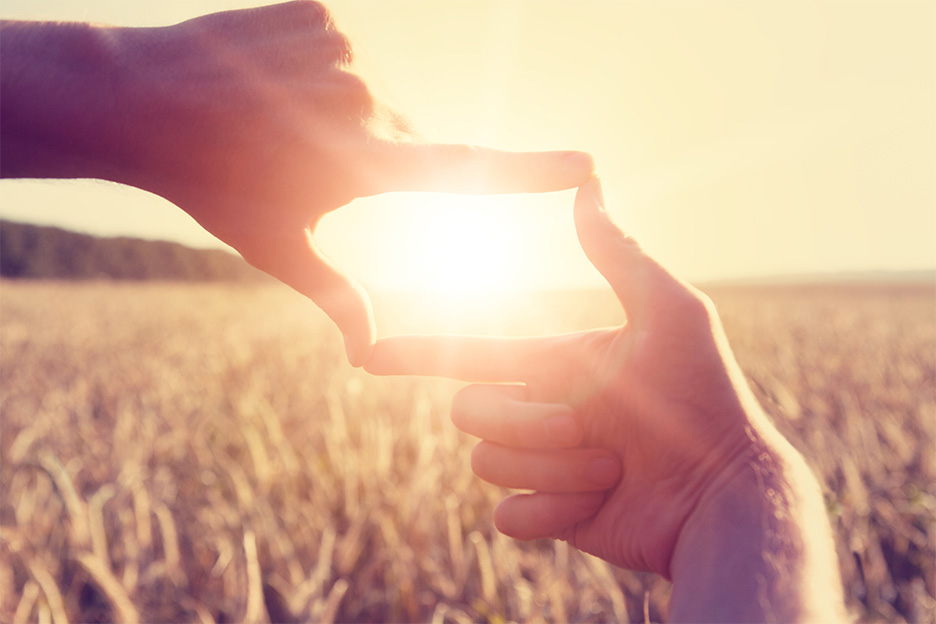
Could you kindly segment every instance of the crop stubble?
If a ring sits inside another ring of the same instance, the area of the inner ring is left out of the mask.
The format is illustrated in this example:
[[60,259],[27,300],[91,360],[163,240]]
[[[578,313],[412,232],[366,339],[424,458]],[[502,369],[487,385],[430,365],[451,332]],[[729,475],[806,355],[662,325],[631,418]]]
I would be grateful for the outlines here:
[[[557,543],[511,541],[492,530],[491,511],[503,492],[474,478],[468,466],[472,440],[453,429],[446,414],[455,383],[436,379],[376,379],[345,365],[338,335],[312,304],[277,286],[4,282],[0,286],[0,596],[2,621],[433,621],[638,621],[665,618],[668,585],[650,576],[620,571]],[[711,289],[740,362],[759,397],[785,434],[807,455],[822,480],[836,537],[849,608],[862,621],[934,621],[936,586],[936,457],[936,293],[932,286],[854,286]],[[569,330],[612,322],[617,317],[609,295],[588,298],[551,295],[531,301],[513,316],[480,313],[472,330],[498,332]],[[376,302],[381,319],[419,319],[389,299]]]

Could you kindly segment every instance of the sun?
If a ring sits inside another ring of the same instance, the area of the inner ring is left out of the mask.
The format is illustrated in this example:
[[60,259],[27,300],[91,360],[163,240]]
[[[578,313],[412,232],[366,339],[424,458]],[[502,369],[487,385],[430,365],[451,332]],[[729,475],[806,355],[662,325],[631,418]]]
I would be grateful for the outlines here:
[[569,211],[544,209],[542,196],[464,196],[444,194],[407,194],[404,205],[386,206],[380,217],[383,227],[382,240],[394,242],[381,253],[372,255],[371,269],[379,268],[381,274],[371,273],[366,283],[372,286],[379,331],[387,335],[403,333],[473,333],[500,335],[518,332],[523,320],[533,314],[530,307],[535,295],[556,271],[550,271],[557,241],[542,228],[553,217]]
[[550,213],[561,212],[542,207],[542,196],[505,195],[485,196],[468,196],[440,193],[396,193],[358,200],[324,219],[316,232],[316,238],[326,255],[370,289],[394,292],[419,292],[453,298],[475,297],[529,289],[542,269],[542,263],[548,256],[548,236],[544,236],[543,227]]
[[508,209],[489,197],[484,208],[478,209],[476,198],[448,197],[445,206],[424,214],[417,231],[413,233],[420,244],[411,248],[412,253],[407,278],[409,289],[456,297],[477,296],[518,290],[524,287],[522,268],[529,258],[529,251],[522,235],[523,227]]
[[325,255],[373,295],[403,293],[420,295],[419,301],[450,302],[453,308],[465,311],[496,305],[503,300],[545,290],[576,287],[591,268],[579,248],[572,217],[572,191],[555,193],[475,196],[438,193],[391,193],[358,200],[324,218],[316,231],[316,240]]

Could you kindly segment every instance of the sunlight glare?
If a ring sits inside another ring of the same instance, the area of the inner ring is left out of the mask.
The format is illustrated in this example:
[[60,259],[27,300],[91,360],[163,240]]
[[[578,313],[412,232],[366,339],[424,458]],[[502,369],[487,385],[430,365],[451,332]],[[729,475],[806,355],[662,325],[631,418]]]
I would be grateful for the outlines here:
[[[421,214],[418,237],[422,243],[407,250],[412,256],[407,263],[411,271],[407,278],[409,290],[426,291],[451,297],[468,297],[501,292],[508,292],[523,288],[521,266],[530,259],[526,237],[522,237],[523,225],[501,197],[486,197],[438,196],[427,200],[432,206]],[[444,206],[438,206],[438,197],[444,201]]]

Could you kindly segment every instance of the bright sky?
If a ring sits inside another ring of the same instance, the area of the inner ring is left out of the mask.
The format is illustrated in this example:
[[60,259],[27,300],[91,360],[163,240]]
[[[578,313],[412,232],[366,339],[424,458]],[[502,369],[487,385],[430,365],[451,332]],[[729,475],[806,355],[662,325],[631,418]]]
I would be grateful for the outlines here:
[[[581,149],[595,154],[610,211],[647,249],[678,274],[694,280],[760,275],[874,269],[898,270],[936,267],[936,3],[892,1],[630,2],[593,1],[335,1],[327,2],[339,26],[354,42],[361,72],[375,91],[408,117],[427,140],[483,144],[506,149]],[[326,250],[342,266],[370,287],[414,287],[450,282],[468,288],[597,284],[596,274],[579,249],[572,229],[572,191],[545,196],[469,199],[408,194],[358,201],[326,218],[317,236]],[[97,182],[0,182],[0,216],[102,233],[168,238],[199,246],[213,243],[187,216],[158,198],[130,189]],[[0,13],[5,18],[85,19],[127,25],[162,25],[207,12],[257,4],[240,0],[181,0],[150,2],[115,0],[4,0]]]

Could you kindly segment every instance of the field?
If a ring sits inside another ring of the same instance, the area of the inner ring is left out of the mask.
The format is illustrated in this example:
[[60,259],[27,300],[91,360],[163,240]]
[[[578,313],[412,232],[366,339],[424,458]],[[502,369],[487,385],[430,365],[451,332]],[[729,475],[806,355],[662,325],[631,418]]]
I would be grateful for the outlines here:
[[[623,622],[666,619],[668,585],[653,576],[620,571],[554,542],[517,543],[494,532],[490,513],[503,492],[474,478],[468,464],[473,441],[450,426],[447,411],[456,382],[418,378],[375,379],[345,364],[339,337],[315,307],[285,288],[270,286],[20,282],[0,282],[0,621],[227,621]],[[767,410],[820,474],[837,542],[849,611],[857,621],[935,621],[936,611],[936,286],[711,288],[740,362]],[[513,305],[510,315],[495,307],[446,316],[425,300],[406,311],[397,300],[377,300],[382,333],[450,328],[487,332],[571,330],[620,320],[611,296],[597,293],[589,298],[549,296]]]

